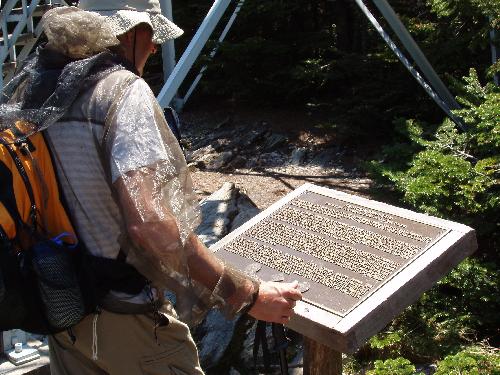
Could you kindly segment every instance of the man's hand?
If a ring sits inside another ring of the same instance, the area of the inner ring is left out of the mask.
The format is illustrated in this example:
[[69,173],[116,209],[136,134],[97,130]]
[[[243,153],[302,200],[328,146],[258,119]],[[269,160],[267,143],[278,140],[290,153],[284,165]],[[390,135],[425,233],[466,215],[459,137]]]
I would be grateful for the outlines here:
[[260,285],[257,299],[249,314],[256,319],[270,322],[283,324],[288,323],[293,313],[293,308],[295,307],[296,301],[302,299],[302,295],[298,288],[298,281],[290,283],[262,282]]

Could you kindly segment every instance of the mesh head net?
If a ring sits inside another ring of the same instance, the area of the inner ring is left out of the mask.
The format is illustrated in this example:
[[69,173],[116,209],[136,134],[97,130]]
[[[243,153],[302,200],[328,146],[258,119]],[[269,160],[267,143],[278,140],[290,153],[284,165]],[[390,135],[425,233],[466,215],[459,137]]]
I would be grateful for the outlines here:
[[46,128],[61,118],[81,91],[93,85],[103,77],[115,70],[127,68],[131,69],[130,64],[106,49],[119,43],[108,29],[104,18],[75,8],[54,8],[45,14],[42,22],[49,41],[44,47],[40,47],[24,61],[13,78],[5,87],[0,97],[0,132],[11,129],[18,141]]
[[108,48],[119,44],[118,40],[114,35],[113,31],[103,17],[95,13],[83,11],[75,7],[62,7],[55,8],[45,13],[42,19],[43,28],[48,40],[47,46],[52,49],[67,56],[78,59],[89,57],[94,55]]

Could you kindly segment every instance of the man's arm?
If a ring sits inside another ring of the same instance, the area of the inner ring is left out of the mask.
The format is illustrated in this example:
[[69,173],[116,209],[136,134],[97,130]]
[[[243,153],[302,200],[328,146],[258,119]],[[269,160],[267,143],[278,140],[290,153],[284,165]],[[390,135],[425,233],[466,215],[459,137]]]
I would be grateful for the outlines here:
[[[187,239],[183,246],[175,217],[160,201],[161,187],[155,179],[155,168],[142,168],[139,170],[127,172],[124,176],[118,178],[114,185],[124,217],[128,236],[135,246],[143,252],[145,257],[162,269],[171,269],[181,274],[187,272],[191,278],[219,296],[227,303],[234,312],[240,311],[254,299],[255,303],[249,312],[256,319],[282,323],[286,323],[292,314],[295,301],[301,299],[301,295],[297,288],[297,283],[283,283],[261,282],[260,286],[240,272],[225,265],[206,248],[193,232]],[[183,259],[187,259],[187,267],[185,267]],[[259,294],[254,298],[255,293]]]
[[[216,304],[228,318],[246,309],[255,299],[255,303],[250,312],[255,318],[278,322],[287,320],[297,299],[301,297],[295,286],[287,284],[259,283],[241,272],[223,263],[204,246],[193,233],[195,199],[184,158],[176,140],[166,124],[163,112],[144,80],[136,80],[128,89],[117,107],[107,119],[111,130],[106,142],[105,154],[110,164],[111,177],[124,218],[128,237],[135,245],[128,254],[129,261],[150,280],[158,285],[200,298],[201,309]],[[203,296],[192,288],[187,289],[191,279],[204,287]],[[183,295],[183,302],[190,303],[189,296]]]
[[[258,289],[258,294],[254,304],[248,313],[256,319],[279,323],[287,323],[292,315],[297,300],[302,298],[300,291],[298,289],[298,282],[290,283],[261,282]],[[199,259],[205,258],[206,254],[213,258],[217,259],[201,242],[196,235],[192,234],[187,241],[186,246],[196,248],[195,252],[200,254]],[[198,262],[193,259],[189,264],[191,275],[198,281],[203,283],[204,277],[208,281],[212,282],[218,277],[215,277],[210,280],[202,275],[205,273],[204,266],[204,262]],[[240,292],[249,295],[255,292],[253,283],[247,283],[247,289]],[[241,297],[239,299],[233,294],[232,299],[228,297],[228,303],[240,303]]]

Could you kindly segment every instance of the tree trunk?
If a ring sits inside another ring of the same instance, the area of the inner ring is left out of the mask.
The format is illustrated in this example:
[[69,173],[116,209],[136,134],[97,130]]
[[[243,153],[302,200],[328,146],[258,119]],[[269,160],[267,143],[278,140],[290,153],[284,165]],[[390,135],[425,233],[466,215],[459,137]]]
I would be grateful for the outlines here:
[[342,375],[342,354],[331,349],[311,339],[304,337],[304,356],[303,375]]

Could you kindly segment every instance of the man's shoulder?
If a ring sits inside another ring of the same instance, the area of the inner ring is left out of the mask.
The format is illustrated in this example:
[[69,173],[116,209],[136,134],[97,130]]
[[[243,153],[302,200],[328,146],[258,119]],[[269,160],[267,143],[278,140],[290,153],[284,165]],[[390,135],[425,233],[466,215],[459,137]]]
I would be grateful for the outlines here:
[[129,70],[123,69],[118,70],[114,71],[104,77],[99,83],[99,85],[104,85],[107,89],[111,89],[114,87],[120,87],[127,86],[138,80],[143,80],[138,76]]
[[120,69],[110,73],[103,78],[90,90],[82,96],[81,100],[90,104],[94,103],[94,104],[105,109],[118,99],[129,96],[130,91],[129,90],[140,91],[140,95],[145,97],[149,96],[151,90],[145,81],[140,77],[128,70],[124,69]]

